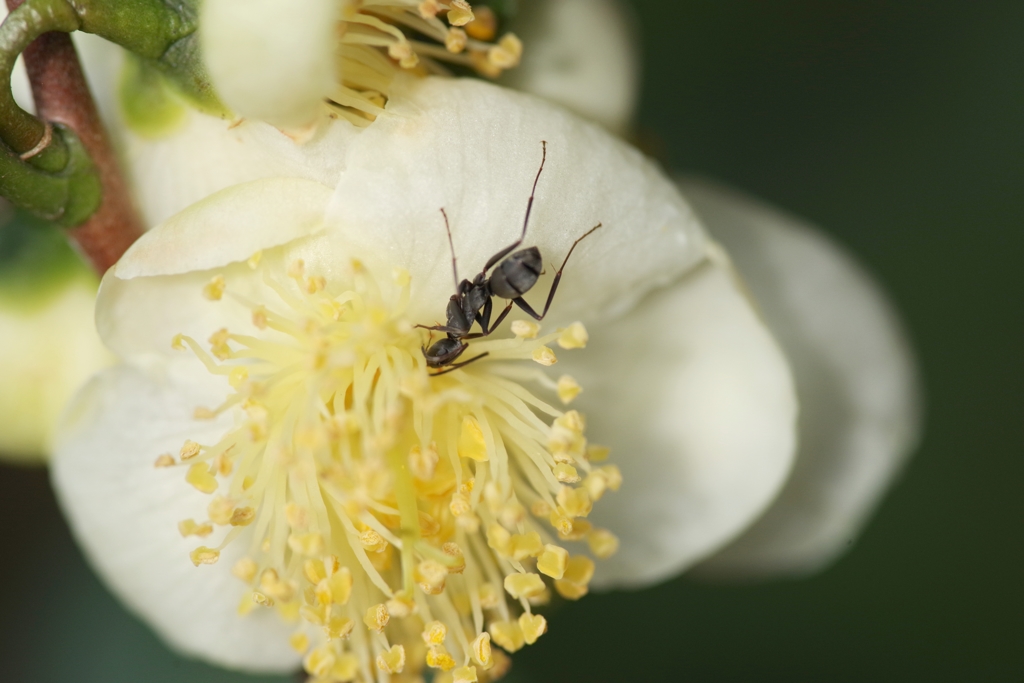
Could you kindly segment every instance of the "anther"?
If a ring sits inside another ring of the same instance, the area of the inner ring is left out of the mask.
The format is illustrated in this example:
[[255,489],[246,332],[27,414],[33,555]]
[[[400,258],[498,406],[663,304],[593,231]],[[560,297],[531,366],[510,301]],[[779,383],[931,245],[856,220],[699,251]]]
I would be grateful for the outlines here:
[[190,558],[194,565],[198,567],[201,564],[205,564],[210,565],[214,564],[219,560],[220,554],[217,550],[203,546],[201,546],[190,552]]
[[552,366],[557,362],[557,358],[553,350],[546,346],[542,346],[533,350],[532,357],[534,361],[544,366]]
[[519,618],[518,622],[523,633],[524,641],[531,645],[535,643],[537,639],[547,631],[547,624],[546,620],[543,616],[533,614],[523,613]]
[[584,348],[589,340],[589,336],[584,326],[580,322],[576,322],[561,331],[558,341],[559,346],[564,349],[573,349]]

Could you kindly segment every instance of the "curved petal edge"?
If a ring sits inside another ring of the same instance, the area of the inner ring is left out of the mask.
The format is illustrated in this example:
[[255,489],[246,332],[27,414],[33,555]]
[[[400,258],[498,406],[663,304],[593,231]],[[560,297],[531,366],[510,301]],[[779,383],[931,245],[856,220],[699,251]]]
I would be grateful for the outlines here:
[[800,446],[792,476],[767,513],[736,541],[697,569],[701,576],[757,579],[813,573],[830,563],[850,547],[918,441],[921,419],[921,393],[913,353],[897,313],[872,277],[838,245],[800,221],[739,194],[704,181],[685,179],[679,185],[714,237],[724,243],[766,321],[792,363],[802,410],[799,425]]
[[565,366],[584,388],[577,403],[588,419],[588,431],[595,442],[609,447],[624,477],[620,492],[604,496],[591,519],[620,537],[620,552],[599,564],[594,585],[599,588],[638,587],[667,579],[713,553],[738,534],[767,507],[786,480],[795,453],[797,404],[791,374],[784,356],[726,268],[707,263],[669,287],[652,294],[628,315],[593,330],[584,363],[566,359]]

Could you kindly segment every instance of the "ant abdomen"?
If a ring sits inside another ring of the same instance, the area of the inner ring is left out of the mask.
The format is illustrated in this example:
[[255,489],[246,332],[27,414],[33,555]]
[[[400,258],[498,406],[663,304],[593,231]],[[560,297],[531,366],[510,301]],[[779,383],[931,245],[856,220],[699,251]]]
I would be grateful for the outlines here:
[[492,294],[500,298],[511,300],[519,298],[535,285],[543,268],[542,257],[537,247],[531,247],[516,252],[507,257],[493,272],[489,280],[489,286]]

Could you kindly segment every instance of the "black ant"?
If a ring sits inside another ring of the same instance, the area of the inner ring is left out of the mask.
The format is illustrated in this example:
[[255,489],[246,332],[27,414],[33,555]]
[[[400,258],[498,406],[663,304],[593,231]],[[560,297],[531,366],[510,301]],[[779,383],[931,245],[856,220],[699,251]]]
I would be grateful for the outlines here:
[[[421,350],[429,368],[445,368],[431,376],[445,374],[487,356],[486,352],[466,361],[455,362],[468,347],[467,340],[489,336],[502,323],[514,304],[538,321],[543,319],[551,304],[565,266],[577,244],[600,227],[600,223],[592,228],[574,242],[552,282],[543,311],[539,314],[521,297],[535,285],[543,270],[542,258],[538,247],[529,247],[508,255],[524,241],[537,185],[546,161],[546,141],[542,141],[542,160],[528,201],[521,235],[517,241],[492,256],[474,280],[459,280],[453,243],[447,215],[442,207],[441,212],[444,218],[451,253],[456,292],[451,297],[446,309],[447,324],[431,326],[417,325],[417,327],[446,333],[446,337]],[[509,302],[491,325],[492,301],[494,297],[506,298]],[[479,324],[481,332],[469,333],[474,322]],[[497,264],[489,278],[487,273]]]

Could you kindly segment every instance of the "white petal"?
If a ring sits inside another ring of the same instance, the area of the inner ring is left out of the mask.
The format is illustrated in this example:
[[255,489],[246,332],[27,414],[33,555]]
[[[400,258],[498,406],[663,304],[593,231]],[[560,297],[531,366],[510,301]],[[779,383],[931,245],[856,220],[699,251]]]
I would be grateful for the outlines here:
[[243,117],[259,119],[280,127],[300,127],[311,123],[335,83],[334,56],[339,6],[338,0],[307,0],[299,4],[289,0],[204,0],[200,12],[200,41],[204,59],[217,93],[225,103]]
[[[388,112],[352,141],[329,214],[330,225],[317,249],[305,257],[327,273],[338,266],[337,253],[356,253],[387,274],[394,265],[407,268],[414,278],[412,310],[418,315],[443,316],[445,304],[452,293],[451,258],[440,209],[446,209],[462,277],[472,277],[492,255],[519,237],[530,191],[540,165],[542,140],[547,142],[547,162],[539,182],[525,246],[539,246],[551,278],[575,239],[600,222],[604,226],[577,248],[562,280],[552,322],[602,312],[611,316],[629,309],[647,290],[671,281],[704,258],[704,234],[681,196],[649,160],[602,129],[544,101],[474,80],[420,79],[389,101]],[[550,280],[542,280],[528,299],[540,307]]]
[[332,191],[316,182],[290,178],[279,178],[255,181],[224,190],[179,213],[157,229],[144,234],[103,278],[96,304],[96,326],[105,344],[122,358],[144,363],[155,357],[180,354],[171,348],[171,339],[177,334],[189,335],[202,343],[217,329],[251,330],[251,312],[231,299],[210,302],[202,292],[212,275],[206,270],[232,264],[221,270],[234,293],[262,301],[269,295],[251,269],[242,262],[258,252],[307,235],[323,228],[322,215]]
[[313,139],[301,145],[271,126],[257,121],[246,121],[238,125],[189,110],[183,126],[172,134],[154,139],[140,136],[121,127],[126,165],[144,221],[150,227],[157,225],[188,206],[230,186],[261,178],[292,177],[308,179],[333,187],[344,161],[343,151],[348,140],[358,132],[349,122],[338,120],[323,124]]
[[219,532],[207,539],[182,538],[176,529],[179,520],[201,516],[209,499],[185,484],[183,468],[154,468],[154,459],[163,452],[177,453],[185,439],[211,442],[225,427],[224,423],[197,423],[189,418],[192,408],[216,399],[193,384],[186,389],[172,383],[173,373],[162,379],[147,378],[140,371],[121,366],[99,374],[76,398],[65,417],[53,464],[54,485],[73,531],[99,575],[109,578],[110,589],[132,610],[182,653],[234,668],[255,671],[289,671],[297,668],[299,657],[286,643],[292,628],[267,609],[242,617],[236,613],[246,587],[229,570],[247,547],[245,535],[228,545],[217,565],[194,567],[188,553],[198,545],[216,546]]
[[803,223],[741,195],[698,181],[683,181],[682,186],[714,236],[726,245],[768,323],[793,365],[801,407],[799,452],[792,476],[771,508],[743,536],[699,569],[705,574],[758,577],[809,573],[822,567],[848,548],[918,440],[920,399],[913,356],[895,312],[875,282],[843,249]]
[[522,22],[511,26],[526,46],[521,65],[506,74],[502,82],[510,87],[549,99],[617,133],[626,132],[631,122],[639,90],[639,60],[636,48],[636,30],[629,9],[617,0],[541,0],[522,5]]
[[614,323],[593,328],[587,350],[560,354],[560,363],[584,388],[576,403],[588,419],[588,439],[611,447],[611,460],[623,470],[622,490],[606,494],[594,508],[592,521],[615,532],[622,542],[618,554],[597,564],[597,587],[637,587],[668,578],[715,551],[741,531],[772,501],[788,474],[795,451],[796,401],[791,375],[781,351],[725,269],[707,264],[668,288],[651,294],[638,308]]
[[89,278],[76,278],[41,304],[24,307],[3,301],[0,313],[0,369],[0,413],[3,417],[3,427],[0,431],[0,451],[6,460],[41,461],[50,455],[50,440],[59,414],[74,392],[96,371],[110,364],[113,359],[96,334],[92,314],[96,283]]
[[247,259],[260,250],[277,246],[320,230],[324,224],[324,213],[331,195],[331,189],[317,182],[295,178],[270,178],[248,182],[228,188],[203,199],[171,217],[158,230],[150,231],[134,243],[113,269],[113,276],[122,280],[147,276],[175,274],[208,269]]

